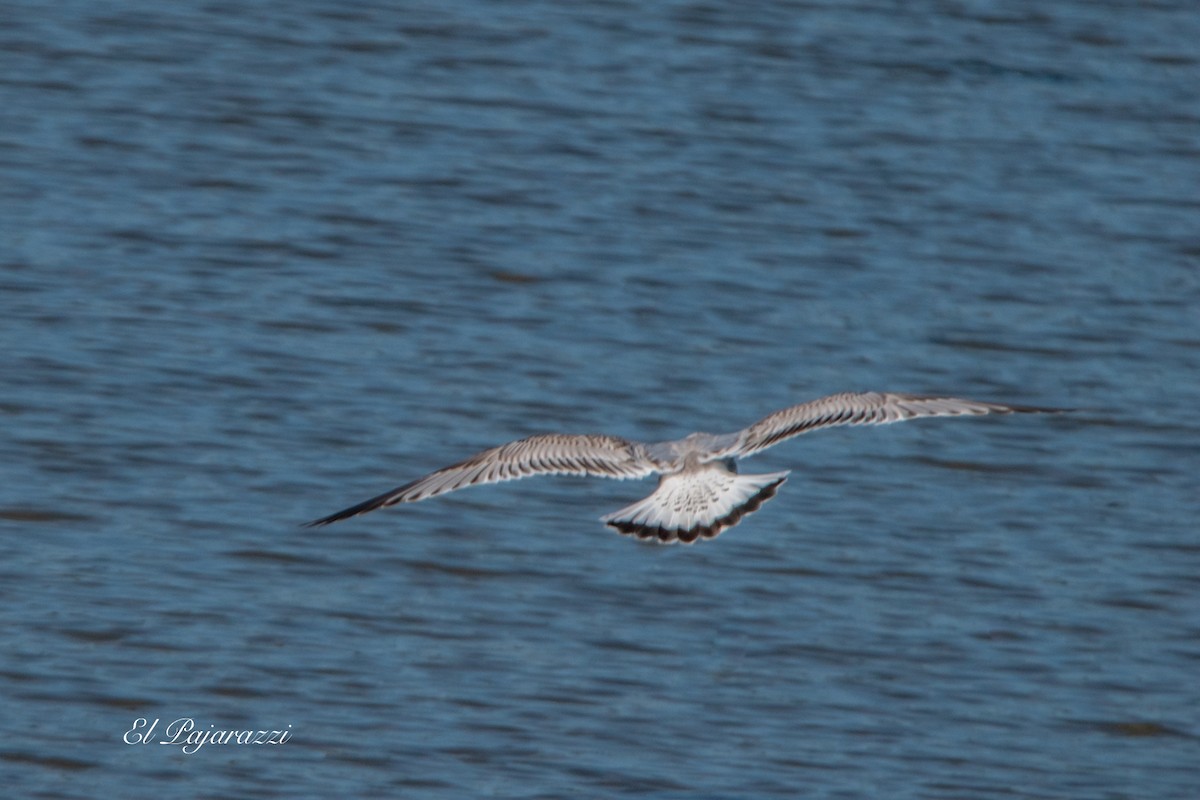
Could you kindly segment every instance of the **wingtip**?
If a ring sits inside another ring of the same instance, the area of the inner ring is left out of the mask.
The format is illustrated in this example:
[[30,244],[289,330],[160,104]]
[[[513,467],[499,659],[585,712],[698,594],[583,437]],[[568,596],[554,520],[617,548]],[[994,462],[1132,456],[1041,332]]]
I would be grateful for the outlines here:
[[321,527],[353,517],[381,507],[382,504],[378,502],[378,499],[373,499],[318,519],[303,524],[302,527],[308,528]]
[[1061,414],[1075,412],[1079,409],[1072,408],[1014,405],[1007,406],[1015,413]]
[[398,494],[404,490],[406,486],[374,497],[324,517],[302,524],[306,528],[320,527],[393,505],[399,501]]

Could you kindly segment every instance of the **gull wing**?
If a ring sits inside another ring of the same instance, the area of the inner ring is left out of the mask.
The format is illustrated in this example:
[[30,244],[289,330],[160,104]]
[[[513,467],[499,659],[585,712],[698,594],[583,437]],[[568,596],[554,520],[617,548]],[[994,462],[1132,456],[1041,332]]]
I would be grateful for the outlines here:
[[741,457],[757,452],[794,436],[821,428],[845,425],[865,425],[886,424],[924,417],[1025,413],[1054,413],[1062,410],[977,401],[951,397],[890,393],[866,392],[835,394],[775,412],[740,432],[739,439],[729,453]]
[[512,480],[535,475],[573,474],[606,477],[621,479],[645,477],[658,471],[641,444],[618,437],[598,434],[590,435],[544,434],[529,437],[483,451],[469,458],[346,509],[309,523],[309,527],[327,524],[395,504],[413,502],[471,486]]

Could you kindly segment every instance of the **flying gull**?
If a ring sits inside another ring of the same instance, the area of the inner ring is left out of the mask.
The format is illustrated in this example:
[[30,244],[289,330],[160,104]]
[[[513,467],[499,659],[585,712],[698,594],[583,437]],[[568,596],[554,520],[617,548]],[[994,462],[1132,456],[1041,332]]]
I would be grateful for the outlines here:
[[351,507],[307,524],[324,525],[395,504],[414,502],[475,485],[494,483],[536,475],[570,474],[625,479],[659,475],[658,487],[648,496],[600,519],[621,533],[660,543],[690,543],[715,537],[772,498],[790,471],[759,474],[738,474],[735,461],[803,433],[833,426],[886,424],[924,417],[1025,413],[1052,413],[1060,410],[936,396],[869,392],[836,394],[780,410],[739,431],[725,434],[693,433],[683,439],[649,444],[604,434],[575,435],[555,433],[536,435],[495,447]]

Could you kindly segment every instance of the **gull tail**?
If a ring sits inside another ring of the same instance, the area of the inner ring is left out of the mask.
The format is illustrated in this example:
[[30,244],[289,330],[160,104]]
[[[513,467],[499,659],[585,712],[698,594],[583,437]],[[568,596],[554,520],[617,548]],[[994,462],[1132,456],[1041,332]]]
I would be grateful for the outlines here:
[[715,537],[722,531],[737,524],[744,516],[755,511],[774,495],[789,473],[783,472],[764,474],[738,475],[722,462],[710,462],[696,469],[662,476],[656,489],[651,495],[600,519],[623,534],[634,535],[640,539],[666,543],[682,542],[688,544]]

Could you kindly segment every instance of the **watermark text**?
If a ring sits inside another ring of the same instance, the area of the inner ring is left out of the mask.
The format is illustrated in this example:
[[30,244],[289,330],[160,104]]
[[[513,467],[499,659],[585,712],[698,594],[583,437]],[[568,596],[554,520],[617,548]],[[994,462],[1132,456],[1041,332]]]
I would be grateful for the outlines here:
[[215,724],[209,724],[207,729],[200,727],[192,717],[174,719],[161,727],[161,739],[155,736],[160,727],[160,719],[137,718],[123,737],[123,741],[130,745],[148,744],[173,745],[181,748],[182,752],[189,755],[197,752],[207,745],[280,745],[286,743],[291,737],[292,732],[290,723],[285,729],[261,730],[240,730],[217,728]]

